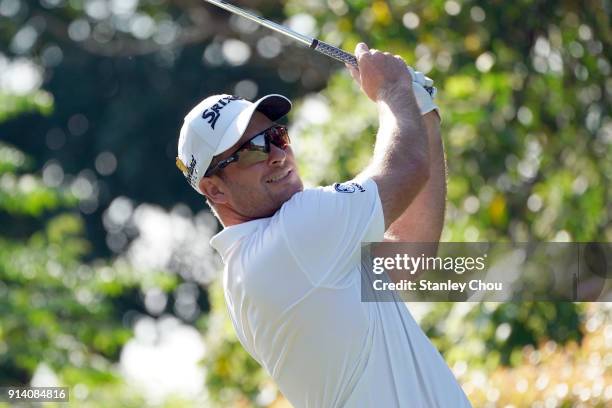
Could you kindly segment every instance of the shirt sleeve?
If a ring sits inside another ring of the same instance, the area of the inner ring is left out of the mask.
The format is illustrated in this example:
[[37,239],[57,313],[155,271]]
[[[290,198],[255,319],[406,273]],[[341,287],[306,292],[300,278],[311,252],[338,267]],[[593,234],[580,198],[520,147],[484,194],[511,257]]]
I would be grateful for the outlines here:
[[295,195],[282,207],[279,215],[283,232],[289,248],[300,267],[307,275],[313,285],[322,286],[340,286],[347,274],[359,266],[361,242],[371,242],[382,241],[384,234],[384,217],[376,183],[370,179],[362,181],[352,181],[315,189],[309,189]]

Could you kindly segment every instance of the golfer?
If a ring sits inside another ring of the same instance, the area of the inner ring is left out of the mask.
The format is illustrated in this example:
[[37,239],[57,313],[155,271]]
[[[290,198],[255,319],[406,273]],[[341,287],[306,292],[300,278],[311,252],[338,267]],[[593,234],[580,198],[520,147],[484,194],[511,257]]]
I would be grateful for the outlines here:
[[227,94],[207,97],[187,115],[179,137],[177,164],[193,188],[202,193],[225,229],[211,239],[211,244],[222,256],[224,263],[223,286],[229,312],[240,342],[274,379],[284,395],[294,407],[470,407],[470,403],[437,350],[418,326],[403,303],[361,302],[360,242],[389,241],[438,242],[443,224],[445,201],[445,166],[436,105],[424,88],[425,76],[410,69],[400,57],[373,50],[361,42],[356,49],[359,70],[351,69],[351,73],[367,97],[377,104],[380,122],[371,163],[354,180],[314,189],[303,189],[287,129],[275,122],[289,112],[292,103],[281,95],[268,95],[253,103]]

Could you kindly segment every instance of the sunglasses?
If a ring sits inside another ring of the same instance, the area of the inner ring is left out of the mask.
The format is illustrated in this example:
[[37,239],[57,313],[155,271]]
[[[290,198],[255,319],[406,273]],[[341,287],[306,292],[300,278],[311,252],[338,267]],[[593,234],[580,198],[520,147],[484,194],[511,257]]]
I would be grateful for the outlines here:
[[287,129],[284,125],[274,125],[255,135],[239,147],[234,154],[218,163],[213,167],[206,171],[205,177],[210,177],[232,163],[236,163],[242,169],[246,168],[254,164],[268,159],[270,151],[270,145],[272,144],[279,148],[284,150],[290,145],[290,141]]

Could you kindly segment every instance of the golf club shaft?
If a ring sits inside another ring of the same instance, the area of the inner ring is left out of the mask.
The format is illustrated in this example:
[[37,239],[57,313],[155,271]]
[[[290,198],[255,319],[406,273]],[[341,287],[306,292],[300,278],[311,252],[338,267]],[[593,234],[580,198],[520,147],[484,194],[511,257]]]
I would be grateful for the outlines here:
[[341,62],[347,63],[358,69],[357,60],[353,55],[331,45],[317,39],[306,36],[296,32],[288,28],[246,11],[223,0],[204,0],[210,3],[237,15],[241,16],[282,34],[294,39],[311,48],[317,51]]
[[[345,51],[317,39],[296,32],[282,25],[278,24],[246,11],[223,0],[205,0],[205,1],[228,11],[232,13],[243,17],[268,28],[291,38],[321,53],[346,64],[349,64],[358,70],[358,64],[355,56]],[[424,86],[428,93],[433,96],[435,92],[435,88],[428,86]]]

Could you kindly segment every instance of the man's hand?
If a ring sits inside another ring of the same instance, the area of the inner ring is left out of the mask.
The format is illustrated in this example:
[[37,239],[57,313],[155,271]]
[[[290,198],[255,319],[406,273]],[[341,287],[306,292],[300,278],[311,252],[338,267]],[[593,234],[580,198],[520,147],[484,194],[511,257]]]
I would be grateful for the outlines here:
[[360,86],[364,92],[372,101],[377,102],[389,92],[397,90],[412,90],[412,78],[407,65],[401,57],[387,52],[381,52],[374,49],[370,50],[365,43],[359,43],[356,48],[355,53],[358,62],[359,70],[349,65],[347,65],[353,77]]
[[[382,53],[374,49],[370,50],[364,43],[359,43],[355,50],[360,69],[358,70],[351,65],[345,64],[352,76],[369,98],[376,102],[381,99],[379,94],[378,96],[376,89],[381,89],[381,85],[388,85],[393,89],[398,89],[392,82],[397,80],[395,77],[396,71],[391,69],[391,77],[386,77],[387,68],[393,65],[397,65],[399,69],[400,82],[406,79],[404,74],[399,67],[402,65],[407,69],[411,79],[411,87],[422,115],[424,115],[434,110],[438,111],[438,107],[433,100],[436,90],[431,79],[425,76],[422,72],[416,71],[406,64],[401,56],[395,55],[393,56],[387,52]],[[369,57],[373,57],[381,62],[385,59],[383,70],[378,70],[375,74],[371,74],[373,68],[378,68]],[[403,82],[399,84],[400,91],[408,90]],[[389,63],[389,58],[395,59],[394,63]],[[433,93],[428,92],[426,89],[433,89]],[[378,75],[382,73],[382,78]],[[365,76],[365,85],[363,80]],[[378,99],[373,96],[377,95]]]

